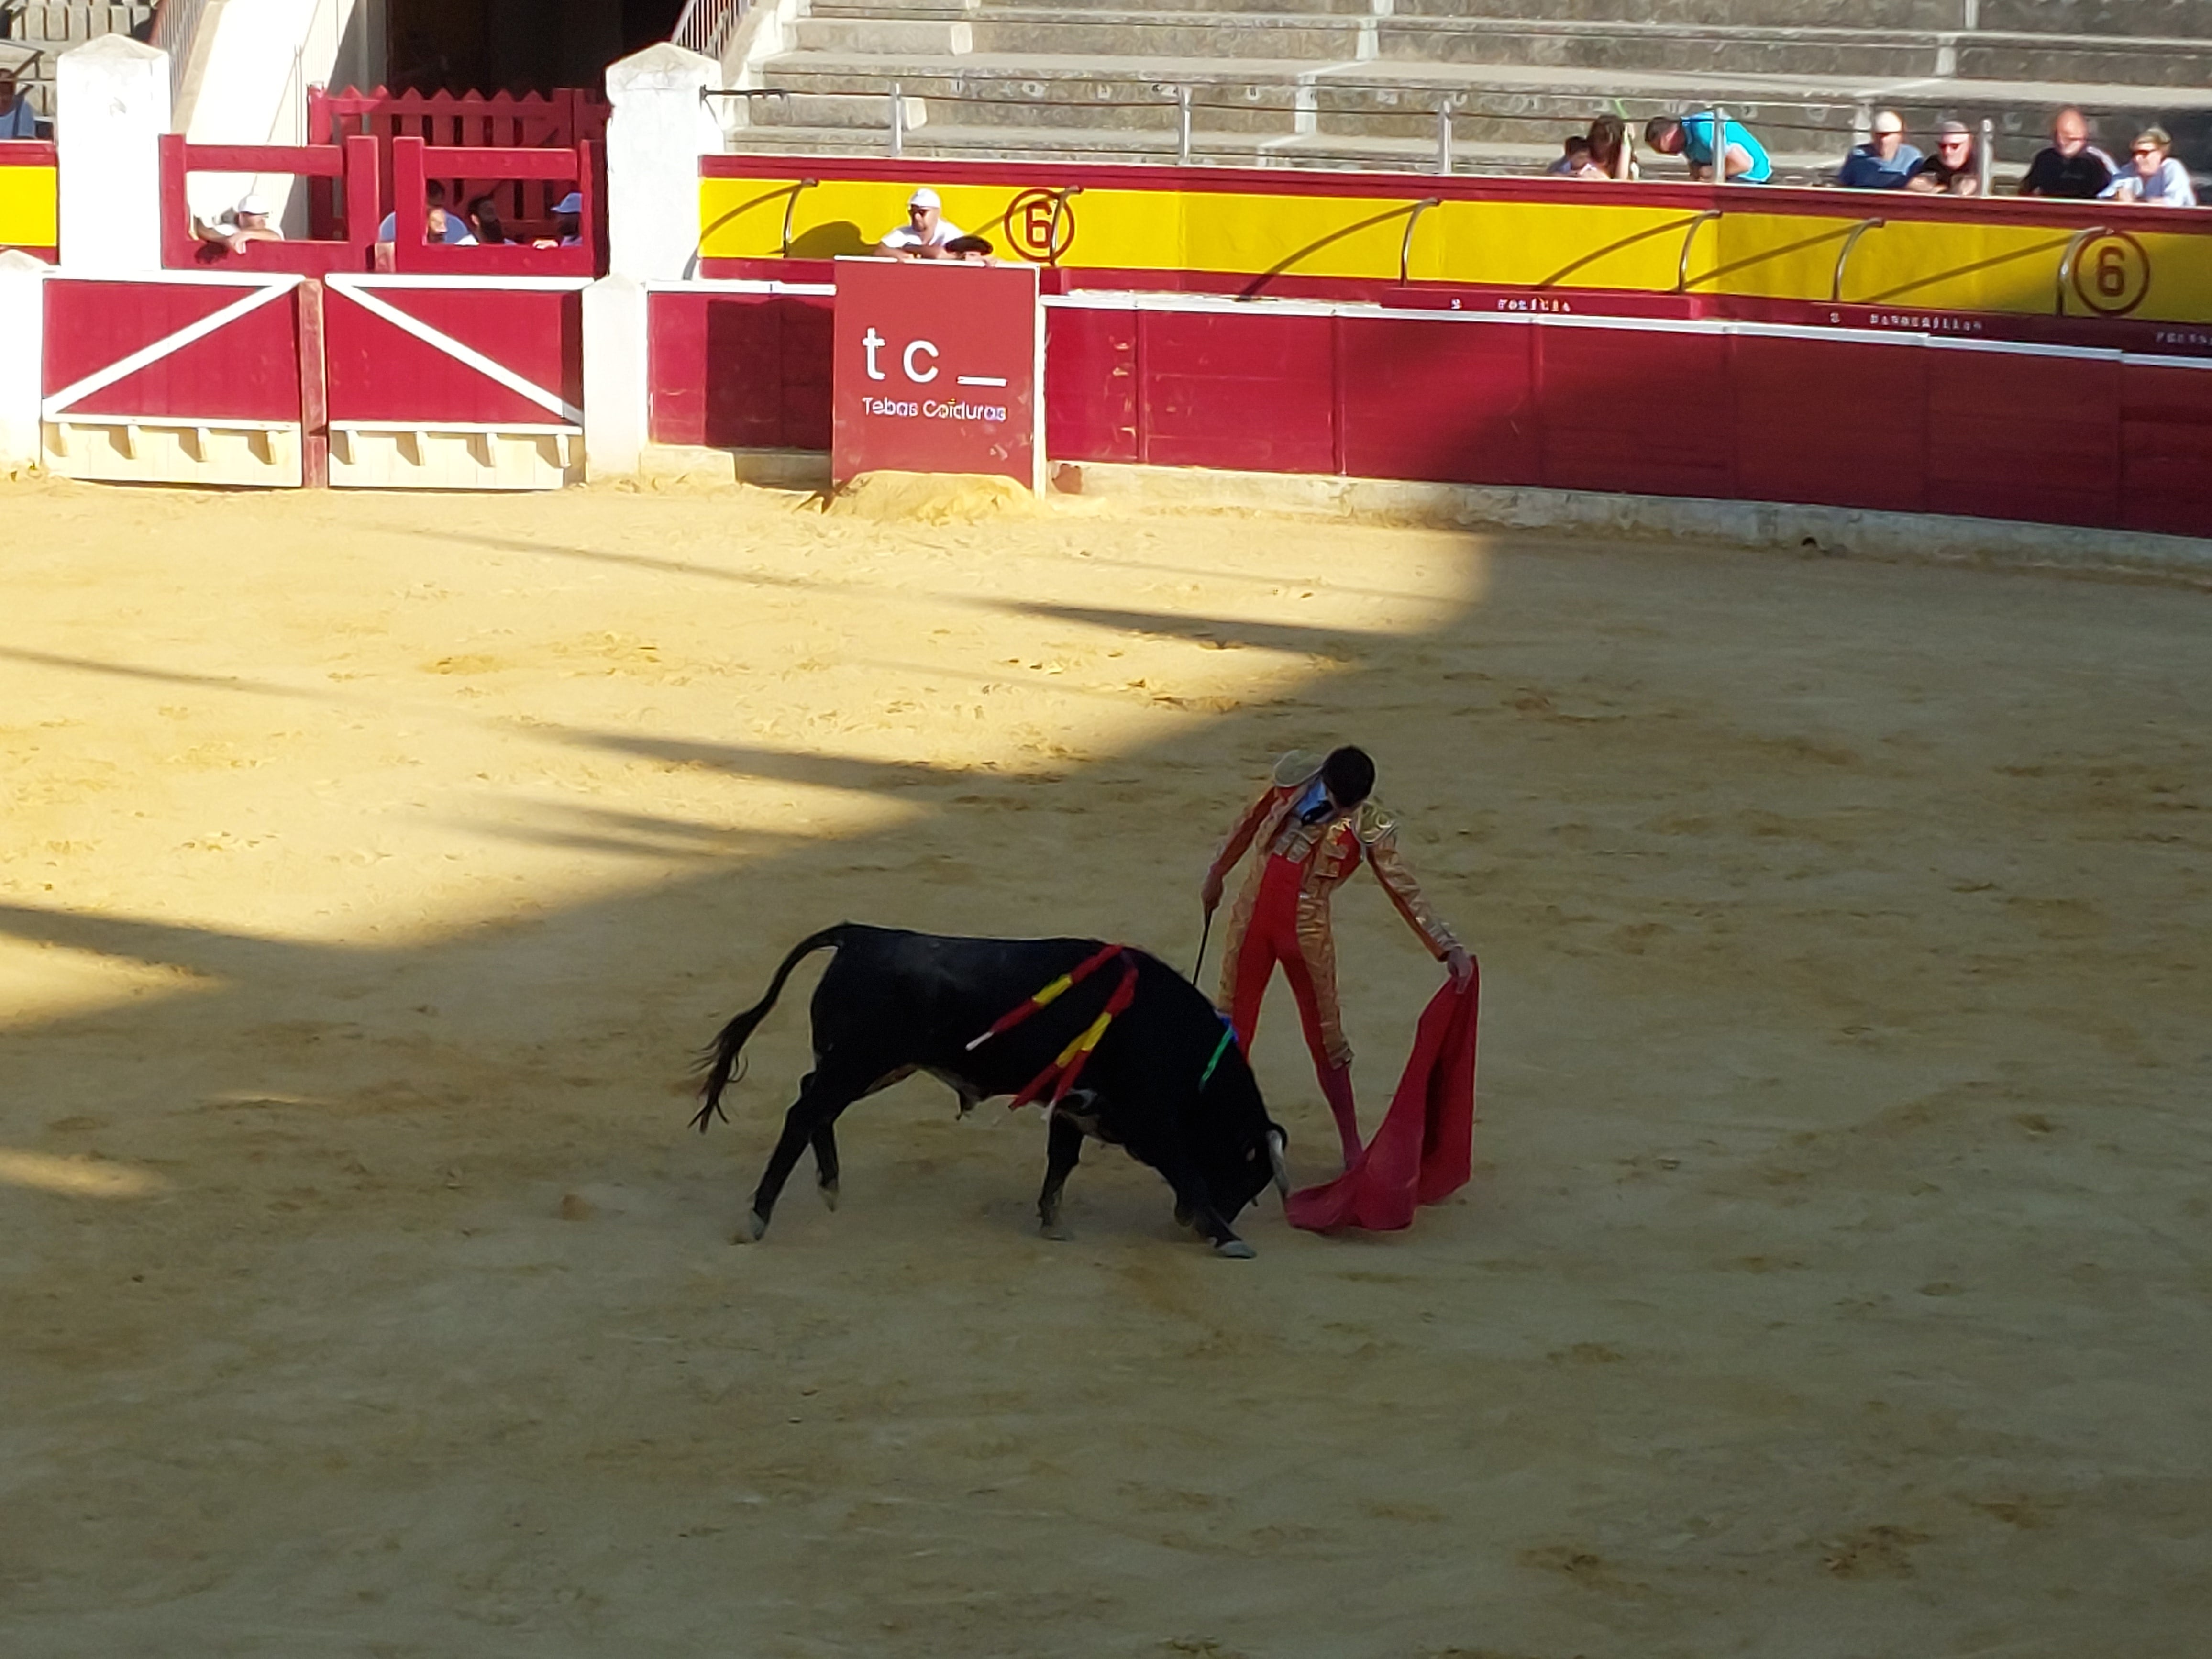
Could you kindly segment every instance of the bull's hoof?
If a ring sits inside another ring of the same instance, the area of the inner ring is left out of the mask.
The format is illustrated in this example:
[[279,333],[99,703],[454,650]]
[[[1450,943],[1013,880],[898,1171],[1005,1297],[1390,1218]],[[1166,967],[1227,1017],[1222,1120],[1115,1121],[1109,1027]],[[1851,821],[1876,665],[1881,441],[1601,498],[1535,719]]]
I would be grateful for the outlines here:
[[1074,1236],[1063,1222],[1055,1218],[1042,1220],[1040,1227],[1040,1235],[1046,1239],[1055,1242],[1069,1242]]
[[1238,1260],[1253,1259],[1256,1255],[1256,1249],[1241,1239],[1229,1238],[1217,1243],[1213,1248],[1216,1255],[1222,1257]]
[[733,1236],[732,1243],[743,1243],[759,1241],[763,1237],[768,1225],[767,1218],[756,1211],[749,1211],[738,1231]]
[[1175,1206],[1174,1218],[1177,1224],[1188,1228],[1193,1224],[1194,1216],[1192,1210],[1185,1205],[1179,1203]]
[[818,1182],[818,1189],[823,1201],[826,1207],[833,1212],[837,1209],[839,1200],[839,1186],[836,1181]]

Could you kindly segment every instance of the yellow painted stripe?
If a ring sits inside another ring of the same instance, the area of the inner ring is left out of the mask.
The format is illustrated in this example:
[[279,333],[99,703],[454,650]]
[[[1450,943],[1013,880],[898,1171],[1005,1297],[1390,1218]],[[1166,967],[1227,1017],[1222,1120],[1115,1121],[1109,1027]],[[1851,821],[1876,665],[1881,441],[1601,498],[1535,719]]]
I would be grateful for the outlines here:
[[1048,1005],[1072,987],[1073,981],[1068,975],[1062,975],[1048,984],[1035,994],[1031,1000],[1035,1006],[1040,1008]]
[[[1417,281],[1564,289],[1596,288],[1656,293],[1674,292],[1686,269],[1691,292],[1828,302],[1838,257],[1852,228],[1882,205],[1878,198],[1856,197],[1832,216],[1783,213],[1732,204],[1716,222],[1674,207],[1449,200],[1420,216],[1411,243],[1407,275]],[[1060,262],[1073,267],[1395,281],[1413,204],[1403,198],[1096,188],[1067,202],[1073,233]],[[1846,301],[1945,310],[2050,313],[2068,231],[1972,221],[1898,221],[1866,233],[1853,247],[1842,296]],[[904,219],[905,183],[827,179],[793,196],[792,181],[770,178],[702,179],[701,254],[708,258],[774,258],[781,252],[785,205],[792,204],[792,255],[816,258],[863,252]],[[2142,300],[2128,314],[2148,320],[2212,322],[2212,237],[2148,229],[2160,216],[2114,212],[2113,220],[2138,242],[2151,273]],[[947,219],[1023,258],[1020,235],[1009,233],[1008,213],[1024,191],[1013,185],[939,185]],[[2080,316],[2086,308],[2069,294],[2069,312]]]
[[50,248],[58,245],[58,169],[50,166],[33,167],[0,167],[0,245]]

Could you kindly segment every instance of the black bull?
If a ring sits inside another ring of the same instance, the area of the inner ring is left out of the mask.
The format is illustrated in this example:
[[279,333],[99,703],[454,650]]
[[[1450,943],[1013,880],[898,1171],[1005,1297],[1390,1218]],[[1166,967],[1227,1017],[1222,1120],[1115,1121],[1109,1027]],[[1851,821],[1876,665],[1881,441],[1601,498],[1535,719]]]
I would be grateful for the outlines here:
[[1190,982],[1151,956],[1130,950],[1018,1024],[970,1049],[970,1042],[1047,985],[1103,949],[1097,939],[966,939],[843,923],[804,939],[784,959],[761,1002],[728,1021],[709,1051],[697,1126],[703,1133],[734,1073],[741,1049],[773,1007],[798,961],[824,947],[837,951],[811,999],[813,1069],[805,1079],[754,1194],[747,1229],[758,1240],[802,1150],[811,1145],[824,1200],[835,1206],[839,1169],[833,1124],[850,1103],[921,1069],[940,1078],[960,1094],[963,1109],[980,1099],[1018,1093],[1092,1023],[1132,962],[1138,974],[1133,1002],[1114,1019],[1066,1098],[1049,1114],[1048,1169],[1038,1206],[1044,1233],[1058,1238],[1060,1193],[1087,1133],[1159,1170],[1176,1193],[1176,1212],[1227,1255],[1252,1255],[1228,1224],[1272,1180],[1286,1191],[1281,1154],[1287,1138],[1269,1118],[1249,1067],[1212,1006]]

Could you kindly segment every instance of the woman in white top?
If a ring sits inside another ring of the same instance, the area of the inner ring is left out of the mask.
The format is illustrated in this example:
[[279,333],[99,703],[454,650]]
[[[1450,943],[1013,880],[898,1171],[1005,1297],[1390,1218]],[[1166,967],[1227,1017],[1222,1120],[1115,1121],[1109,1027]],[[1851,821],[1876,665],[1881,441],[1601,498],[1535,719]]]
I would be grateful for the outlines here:
[[2119,170],[2100,194],[2102,198],[2172,207],[2194,207],[2198,204],[2188,169],[2170,156],[2171,137],[2163,128],[2154,126],[2139,134],[2132,145],[2131,166]]

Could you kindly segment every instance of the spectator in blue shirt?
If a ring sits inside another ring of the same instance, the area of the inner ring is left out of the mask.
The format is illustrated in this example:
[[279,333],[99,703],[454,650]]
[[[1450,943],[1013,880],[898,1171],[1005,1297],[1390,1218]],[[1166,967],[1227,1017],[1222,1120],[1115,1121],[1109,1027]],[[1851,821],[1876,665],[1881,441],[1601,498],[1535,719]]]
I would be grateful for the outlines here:
[[18,90],[14,69],[0,69],[0,141],[34,139],[37,136],[37,120],[28,99]]
[[2198,204],[2188,169],[2170,156],[2171,137],[2163,128],[2154,125],[2137,136],[2131,149],[2131,165],[2119,171],[2100,194],[2105,199],[2176,207],[2194,207]]
[[1922,159],[1921,152],[1904,141],[1905,126],[1900,116],[1893,111],[1882,111],[1873,118],[1870,142],[1855,147],[1846,157],[1837,176],[1837,184],[1846,188],[1894,190],[1905,188],[1907,177]]
[[[1707,112],[1680,118],[1666,116],[1653,118],[1645,127],[1647,144],[1660,154],[1682,155],[1688,162],[1692,180],[1709,181],[1714,178],[1713,113]],[[1724,173],[1727,181],[1735,183],[1765,183],[1772,178],[1771,161],[1760,143],[1741,122],[1728,120],[1723,139],[1725,154]]]

